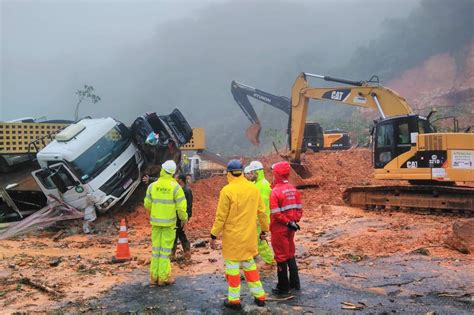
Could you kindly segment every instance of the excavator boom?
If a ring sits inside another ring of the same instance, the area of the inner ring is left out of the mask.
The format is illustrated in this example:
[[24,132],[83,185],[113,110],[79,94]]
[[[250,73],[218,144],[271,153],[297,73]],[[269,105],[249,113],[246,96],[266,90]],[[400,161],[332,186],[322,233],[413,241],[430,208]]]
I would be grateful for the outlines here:
[[261,129],[260,121],[252,105],[249,100],[249,96],[274,107],[288,114],[290,113],[290,101],[288,98],[271,94],[236,81],[232,81],[231,86],[231,91],[234,99],[251,122],[251,126],[246,131],[247,138],[255,145],[259,145],[259,136]]
[[[290,159],[298,164],[300,160],[301,147],[306,119],[309,100],[311,99],[341,103],[348,105],[374,109],[378,111],[383,118],[401,115],[408,115],[414,113],[404,98],[388,88],[376,85],[370,86],[367,82],[333,78],[333,77],[317,75],[306,73],[301,73],[297,78],[293,86],[291,102],[291,136]],[[312,87],[307,83],[307,77],[314,77],[333,82],[348,84],[353,85],[346,87],[326,88]]]

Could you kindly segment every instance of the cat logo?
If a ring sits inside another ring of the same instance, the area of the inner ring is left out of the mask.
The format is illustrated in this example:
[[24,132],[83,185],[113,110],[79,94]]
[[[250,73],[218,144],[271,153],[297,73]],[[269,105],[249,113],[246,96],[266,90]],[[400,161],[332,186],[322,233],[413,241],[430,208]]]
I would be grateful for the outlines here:
[[328,91],[323,94],[322,98],[327,99],[329,99],[335,101],[340,101],[344,102],[347,98],[349,95],[351,90],[349,89],[339,89],[335,90],[332,90]]
[[332,91],[331,95],[331,99],[341,101],[343,96],[343,92],[341,91]]

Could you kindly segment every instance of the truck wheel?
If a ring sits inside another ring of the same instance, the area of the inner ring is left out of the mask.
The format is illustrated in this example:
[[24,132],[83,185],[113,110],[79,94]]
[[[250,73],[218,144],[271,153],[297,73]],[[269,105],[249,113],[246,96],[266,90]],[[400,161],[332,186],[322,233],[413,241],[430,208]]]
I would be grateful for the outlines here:
[[10,171],[10,168],[8,164],[3,157],[0,157],[0,172],[5,173],[6,173]]

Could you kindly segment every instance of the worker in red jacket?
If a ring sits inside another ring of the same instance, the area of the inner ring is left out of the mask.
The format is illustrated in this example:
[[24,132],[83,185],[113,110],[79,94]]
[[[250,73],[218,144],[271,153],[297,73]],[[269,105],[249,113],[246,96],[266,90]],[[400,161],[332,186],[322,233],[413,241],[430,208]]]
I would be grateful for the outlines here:
[[[290,164],[285,161],[276,163],[272,166],[273,174],[273,188],[270,198],[270,209],[271,213],[270,218],[271,243],[274,251],[277,268],[278,284],[272,291],[276,294],[287,294],[292,289],[300,290],[300,283],[297,266],[295,258],[295,249],[294,236],[296,231],[300,229],[299,222],[303,213],[301,201],[301,194],[295,187],[288,182],[290,171]],[[290,274],[288,279],[288,269]]]

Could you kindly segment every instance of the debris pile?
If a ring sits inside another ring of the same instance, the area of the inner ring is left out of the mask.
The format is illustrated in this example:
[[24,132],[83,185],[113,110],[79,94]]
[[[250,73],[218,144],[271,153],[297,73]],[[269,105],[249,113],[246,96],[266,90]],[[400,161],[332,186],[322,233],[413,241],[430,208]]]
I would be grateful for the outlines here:
[[0,240],[11,238],[37,229],[45,228],[53,224],[61,221],[78,219],[84,217],[84,213],[68,205],[61,200],[53,196],[49,196],[55,199],[53,202],[21,221],[11,226],[0,234]]

